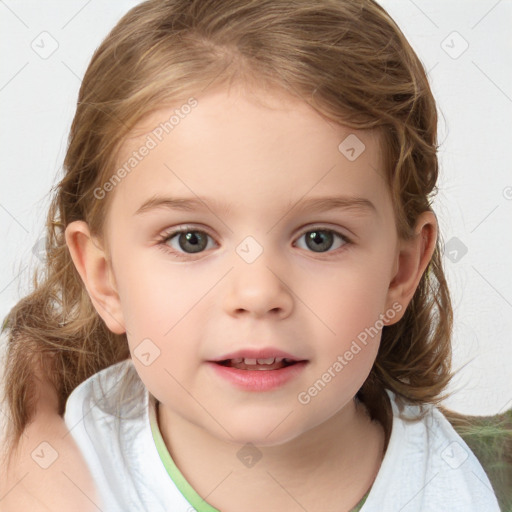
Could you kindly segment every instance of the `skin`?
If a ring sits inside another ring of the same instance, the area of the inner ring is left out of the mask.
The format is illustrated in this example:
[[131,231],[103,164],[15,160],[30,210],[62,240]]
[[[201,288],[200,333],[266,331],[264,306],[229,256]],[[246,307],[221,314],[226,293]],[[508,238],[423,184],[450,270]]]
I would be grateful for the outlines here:
[[[100,502],[94,486],[94,482],[88,470],[79,448],[70,435],[63,419],[58,413],[58,399],[54,388],[43,376],[39,374],[36,401],[36,410],[33,418],[24,431],[17,449],[8,467],[3,466],[0,481],[0,512],[17,512],[21,510],[36,512],[62,512],[72,510],[83,512],[91,512],[99,510],[95,504]],[[47,467],[36,462],[50,456],[58,454],[53,463]]]
[[[383,457],[384,433],[381,425],[371,422],[364,407],[353,399],[369,374],[378,351],[379,333],[306,405],[297,398],[325,373],[365,328],[373,327],[380,316],[399,304],[402,310],[386,323],[398,322],[411,298],[434,250],[437,231],[435,216],[429,211],[419,217],[412,240],[398,239],[391,200],[383,175],[379,137],[373,132],[353,130],[327,121],[308,105],[282,93],[236,87],[198,96],[198,106],[185,118],[116,186],[105,224],[105,240],[93,237],[84,221],[73,222],[66,228],[66,241],[76,267],[99,314],[114,333],[126,333],[135,367],[150,392],[159,400],[159,426],[170,454],[191,485],[213,506],[223,511],[304,510],[350,510],[371,486]],[[301,373],[277,390],[261,392],[242,391],[215,375],[207,361],[242,348],[266,348],[272,346],[308,361]],[[328,196],[360,197],[372,202],[374,209],[300,210],[297,201]],[[159,208],[137,215],[140,206],[155,195],[204,198],[205,210],[182,211]],[[120,166],[142,144],[148,133],[171,115],[173,109],[162,109],[146,119],[124,146],[119,159]],[[205,251],[190,254],[190,246],[168,236],[183,226],[209,235]],[[365,150],[355,161],[349,161],[337,147],[351,133],[365,143]],[[320,229],[339,232],[326,249],[312,250],[304,235]],[[263,252],[249,264],[235,250],[248,235],[254,238]],[[263,456],[254,467],[244,467],[236,454],[247,442],[254,444]],[[140,362],[135,350],[145,338],[161,352],[148,367]]]

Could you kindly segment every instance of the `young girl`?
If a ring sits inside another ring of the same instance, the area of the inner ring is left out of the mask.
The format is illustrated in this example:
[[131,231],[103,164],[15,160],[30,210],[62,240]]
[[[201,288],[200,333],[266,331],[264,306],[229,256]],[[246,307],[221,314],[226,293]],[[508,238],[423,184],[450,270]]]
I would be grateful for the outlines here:
[[[442,268],[437,223],[430,204],[438,175],[435,103],[422,65],[393,20],[373,0],[149,0],[132,9],[115,27],[95,53],[83,80],[65,162],[66,174],[58,186],[48,217],[47,269],[34,291],[14,308],[7,319],[10,337],[5,389],[12,416],[9,455],[21,443],[24,430],[39,409],[65,415],[68,468],[85,468],[73,475],[60,470],[74,486],[84,509],[112,511],[428,511],[499,511],[496,495],[479,461],[437,407],[450,380],[451,304]],[[32,462],[47,470],[58,467],[61,452],[48,437],[31,451]],[[56,470],[46,484],[54,494],[58,475]]]

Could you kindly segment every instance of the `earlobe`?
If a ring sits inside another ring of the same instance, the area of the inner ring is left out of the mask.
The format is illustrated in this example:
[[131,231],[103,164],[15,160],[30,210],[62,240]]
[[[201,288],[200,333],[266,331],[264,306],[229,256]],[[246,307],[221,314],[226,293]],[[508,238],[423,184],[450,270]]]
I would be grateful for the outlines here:
[[415,228],[415,236],[410,239],[400,241],[392,279],[389,286],[387,300],[388,309],[398,302],[401,306],[401,314],[394,316],[392,321],[389,321],[388,325],[394,324],[402,318],[409,303],[412,299],[422,276],[426,269],[431,259],[436,247],[438,229],[435,214],[430,211],[422,213],[418,218]]
[[106,253],[97,240],[91,234],[87,223],[83,221],[74,221],[67,225],[65,232],[65,239],[73,262],[86,288],[88,294],[96,310],[110,330],[116,334],[122,334],[126,331],[119,297]]

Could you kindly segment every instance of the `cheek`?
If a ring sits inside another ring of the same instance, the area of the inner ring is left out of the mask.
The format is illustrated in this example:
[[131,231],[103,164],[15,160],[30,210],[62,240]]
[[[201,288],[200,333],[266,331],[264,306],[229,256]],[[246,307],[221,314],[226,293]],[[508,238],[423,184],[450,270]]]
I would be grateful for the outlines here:
[[316,287],[309,286],[306,302],[317,316],[323,320],[326,326],[335,336],[339,336],[343,339],[356,336],[362,330],[375,324],[379,317],[384,311],[389,284],[389,273],[381,266],[361,263],[344,266],[337,271],[326,274],[324,279],[318,279]]
[[127,262],[121,263],[120,282],[119,290],[122,310],[126,321],[127,330],[137,332],[141,335],[161,337],[183,318],[195,303],[204,295],[208,288],[204,282],[175,265],[154,258],[149,261],[145,258],[138,258],[134,256]]
[[188,377],[196,372],[198,361],[198,351],[197,340],[193,333],[197,325],[197,315],[201,313],[202,304],[197,302],[204,291],[194,287],[190,280],[174,272],[153,266],[142,267],[149,269],[142,273],[132,274],[124,290],[123,310],[126,320],[128,341],[134,366],[145,385],[156,398],[174,403],[181,403],[187,399],[183,386],[187,387]]
[[[187,362],[190,358],[186,357],[187,351],[197,351],[193,334],[197,324],[197,318],[203,314],[202,309],[204,305],[202,299],[218,278],[217,276],[201,277],[197,272],[187,271],[177,265],[170,264],[162,258],[150,258],[132,253],[129,259],[120,262],[118,275],[119,283],[118,289],[130,347],[135,360],[141,352],[159,355],[150,371],[172,371],[177,368],[182,373],[186,371]],[[182,355],[177,366],[178,355]],[[143,364],[140,371],[146,371]]]

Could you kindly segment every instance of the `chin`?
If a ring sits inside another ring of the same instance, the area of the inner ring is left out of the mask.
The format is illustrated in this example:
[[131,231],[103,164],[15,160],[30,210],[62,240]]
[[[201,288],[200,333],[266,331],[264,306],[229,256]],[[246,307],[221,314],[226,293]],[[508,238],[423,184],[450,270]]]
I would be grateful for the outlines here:
[[231,436],[223,430],[216,433],[221,435],[223,440],[238,446],[242,445],[251,444],[260,447],[276,447],[287,443],[301,436],[305,432],[296,425],[285,425],[282,417],[273,421],[262,421],[256,419],[252,421],[245,421],[237,424],[231,423],[226,423],[226,428]]

